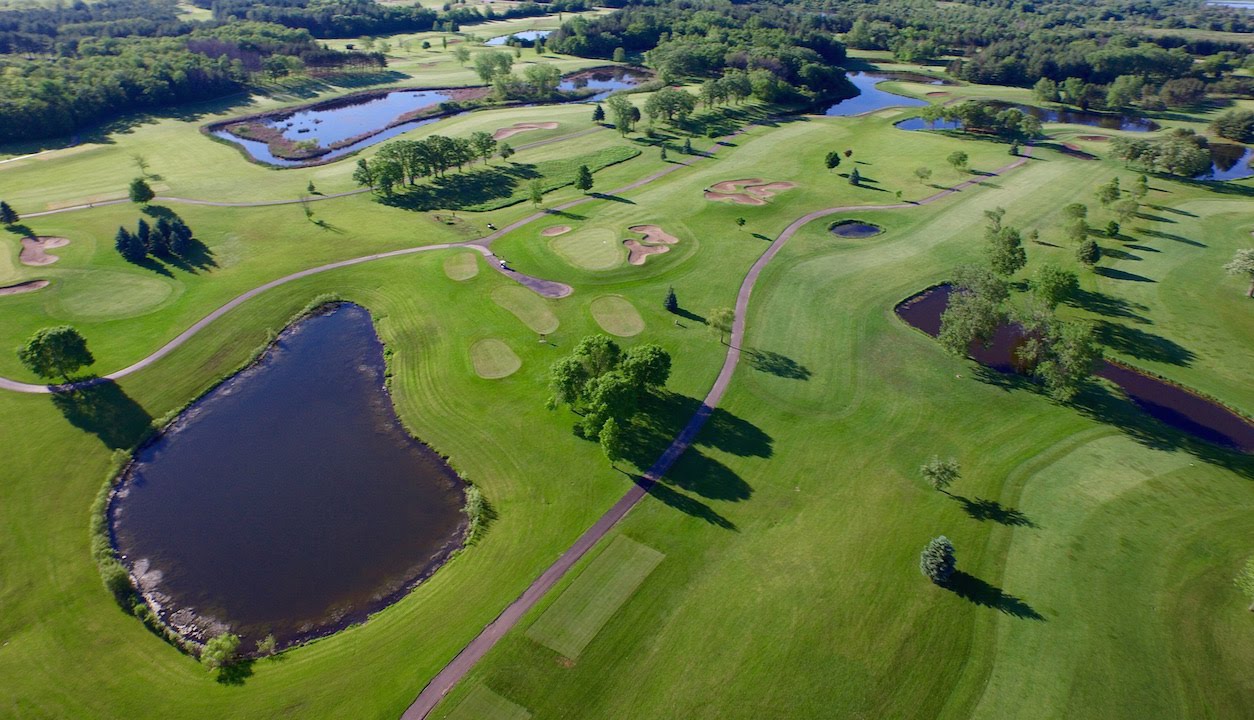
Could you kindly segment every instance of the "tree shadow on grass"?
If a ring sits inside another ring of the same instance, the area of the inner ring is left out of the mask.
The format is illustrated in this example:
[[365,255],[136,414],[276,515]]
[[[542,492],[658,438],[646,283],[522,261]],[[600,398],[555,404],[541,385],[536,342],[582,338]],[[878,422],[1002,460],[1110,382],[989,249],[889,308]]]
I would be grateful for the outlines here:
[[71,425],[97,436],[109,449],[127,449],[135,446],[152,430],[153,417],[111,380],[99,379],[92,385],[71,390],[59,390],[52,393],[51,398],[53,403]]
[[812,374],[810,370],[803,365],[788,357],[779,353],[771,351],[749,350],[748,356],[751,366],[756,370],[777,376],[782,378],[800,380],[809,380]]
[[1071,305],[1101,315],[1111,317],[1126,318],[1142,324],[1150,323],[1149,319],[1137,312],[1147,310],[1147,307],[1121,298],[1098,291],[1078,290],[1066,302]]
[[1102,320],[1098,322],[1096,329],[1101,342],[1116,351],[1139,359],[1187,366],[1196,358],[1195,354],[1186,348],[1173,341],[1159,335],[1123,325]]
[[996,609],[1001,612],[1018,618],[1045,621],[1046,619],[1026,602],[1015,596],[1007,593],[1003,590],[960,570],[955,572],[946,587],[960,597],[975,604]]
[[244,684],[246,680],[254,674],[253,670],[254,660],[250,658],[237,660],[218,669],[216,676],[216,681],[220,684],[234,686],[240,686]]
[[512,163],[506,166],[495,166],[480,168],[470,172],[445,175],[405,189],[389,197],[384,197],[379,200],[387,205],[413,211],[427,211],[441,209],[462,209],[512,197],[523,181],[537,178],[541,176],[533,165]]
[[737,526],[732,522],[712,509],[707,505],[660,482],[651,484],[647,483],[640,476],[632,476],[636,483],[646,488],[650,495],[664,504],[686,514],[703,520],[708,523],[728,530],[737,531]]
[[1204,243],[1190,239],[1181,235],[1149,229],[1141,230],[1142,234],[1155,238],[1166,239],[1196,247],[1203,248],[1208,247]]
[[1117,269],[1105,267],[1098,267],[1093,271],[1097,274],[1110,279],[1135,282],[1152,283],[1157,281],[1144,276]]
[[950,496],[958,501],[968,516],[978,521],[990,520],[1003,525],[1036,528],[1040,527],[1018,509],[1002,506],[998,501],[980,498],[969,499],[963,496],[951,494]]
[[589,192],[587,196],[602,200],[634,205],[635,202],[627,198],[621,197],[621,196],[598,192]]
[[1103,255],[1119,260],[1134,261],[1139,261],[1143,259],[1139,256],[1135,255],[1118,248],[1112,248],[1108,247],[1103,249]]

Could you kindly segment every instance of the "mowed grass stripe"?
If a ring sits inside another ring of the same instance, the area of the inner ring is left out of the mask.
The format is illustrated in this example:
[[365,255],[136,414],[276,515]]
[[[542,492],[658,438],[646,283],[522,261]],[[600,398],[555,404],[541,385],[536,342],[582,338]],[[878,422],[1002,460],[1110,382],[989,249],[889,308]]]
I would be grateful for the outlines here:
[[516,316],[523,323],[537,333],[547,334],[556,330],[560,322],[543,299],[530,290],[519,286],[504,286],[496,289],[492,294],[493,301]]
[[485,685],[479,684],[470,690],[463,700],[449,713],[443,717],[447,720],[529,720],[533,715],[523,707],[510,701],[494,692]]
[[663,553],[620,534],[611,543],[531,626],[526,633],[529,638],[572,659],[576,658],[607,622],[665,557]]

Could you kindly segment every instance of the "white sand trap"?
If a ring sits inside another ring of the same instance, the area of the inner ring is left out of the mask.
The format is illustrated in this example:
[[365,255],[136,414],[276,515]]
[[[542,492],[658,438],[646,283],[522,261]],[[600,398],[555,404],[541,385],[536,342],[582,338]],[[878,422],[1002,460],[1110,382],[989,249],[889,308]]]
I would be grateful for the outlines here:
[[572,227],[564,225],[558,225],[543,229],[539,234],[544,237],[554,237],[562,235],[571,231]]
[[541,122],[537,123],[521,122],[509,127],[497,129],[493,135],[493,139],[500,141],[521,133],[536,130],[550,130],[559,128],[559,123],[555,122]]
[[644,235],[644,243],[649,244],[659,244],[673,245],[678,243],[679,239],[672,235],[664,231],[661,227],[654,225],[635,225],[628,228],[631,231]]
[[727,201],[744,205],[758,206],[766,204],[767,200],[779,192],[797,187],[794,183],[781,181],[773,182],[767,182],[759,178],[748,178],[750,179],[730,180],[716,183],[704,192],[704,196],[707,200],[718,201]]
[[628,263],[634,265],[643,265],[649,255],[658,254],[668,252],[670,248],[665,245],[643,245],[639,241],[632,239],[623,241],[623,245],[628,249]]
[[38,237],[24,237],[21,241],[21,249],[19,257],[21,263],[30,266],[43,266],[52,264],[60,260],[59,256],[47,253],[47,250],[66,246],[70,243],[69,239],[62,237],[40,236]]
[[49,280],[34,280],[7,286],[0,287],[0,296],[14,295],[37,291],[49,285]]

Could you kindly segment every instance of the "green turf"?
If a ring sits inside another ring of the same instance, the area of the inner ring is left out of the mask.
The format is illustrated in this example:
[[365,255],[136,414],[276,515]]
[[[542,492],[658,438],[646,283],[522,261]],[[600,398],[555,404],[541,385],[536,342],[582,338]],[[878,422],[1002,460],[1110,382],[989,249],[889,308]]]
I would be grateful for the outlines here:
[[485,379],[499,379],[513,374],[521,367],[522,361],[507,344],[493,337],[476,341],[470,348],[470,355],[476,374]]
[[589,305],[589,310],[600,327],[610,334],[622,337],[630,337],[640,334],[645,328],[644,320],[631,302],[625,298],[615,295],[606,295],[595,298]]
[[464,251],[449,254],[443,265],[444,272],[452,280],[462,282],[473,278],[479,273],[479,254],[472,251]]
[[478,685],[449,713],[444,716],[447,720],[527,720],[532,716],[526,709],[509,701],[482,685]]
[[624,263],[625,255],[619,234],[610,228],[596,227],[565,234],[550,241],[554,250],[575,267],[591,270],[608,270]]
[[518,286],[509,285],[497,288],[492,294],[493,301],[513,314],[517,319],[537,333],[550,334],[557,330],[560,324],[559,320],[549,307],[550,302],[543,299],[526,289]]
[[612,540],[600,555],[591,562],[526,631],[526,636],[569,659],[577,659],[584,648],[662,561],[666,555],[620,534]]

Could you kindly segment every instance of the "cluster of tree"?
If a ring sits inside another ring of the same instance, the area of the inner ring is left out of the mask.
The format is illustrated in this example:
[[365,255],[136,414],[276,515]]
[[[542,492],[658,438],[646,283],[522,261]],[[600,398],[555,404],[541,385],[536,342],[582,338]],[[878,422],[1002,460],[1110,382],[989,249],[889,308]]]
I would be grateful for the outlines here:
[[26,53],[72,56],[79,39],[97,37],[156,37],[181,35],[189,32],[193,24],[179,20],[177,0],[102,0],[90,3],[80,2],[39,5],[33,4],[7,8],[0,12],[0,55]]
[[393,196],[398,185],[414,185],[420,177],[441,177],[453,166],[459,169],[480,159],[487,163],[495,153],[507,158],[514,152],[507,144],[499,144],[490,133],[479,131],[466,138],[452,138],[435,134],[418,140],[401,140],[384,144],[372,159],[359,159],[352,178],[358,185],[373,188],[375,192],[385,197]]
[[1107,85],[1094,84],[1075,77],[1068,77],[1060,83],[1048,78],[1039,79],[1033,86],[1035,96],[1042,102],[1064,102],[1084,109],[1101,106],[1113,110],[1127,109],[1135,105],[1146,110],[1161,110],[1171,107],[1187,107],[1199,103],[1206,97],[1208,86],[1201,80],[1191,77],[1180,77],[1157,83],[1142,75],[1119,75]]
[[1014,352],[1017,363],[1041,382],[1049,395],[1060,401],[1070,400],[1090,377],[1102,353],[1092,326],[1084,322],[1063,320],[1055,314],[1056,307],[1078,288],[1078,280],[1073,273],[1054,266],[1044,266],[1031,281],[1032,294],[1023,302],[1009,309],[1010,278],[1027,264],[1018,229],[1002,224],[1004,209],[986,210],[986,264],[959,266],[954,272],[949,305],[943,314],[938,340],[947,351],[964,357],[973,342],[989,343],[1003,324],[1013,321],[1020,326],[1025,339]]
[[831,33],[835,26],[824,16],[798,5],[757,0],[733,3],[728,0],[675,0],[668,2],[634,2],[613,13],[593,18],[575,18],[546,39],[550,50],[592,57],[621,58],[625,52],[645,53],[646,63],[658,71],[664,82],[683,77],[721,77],[729,68],[759,74],[759,84],[781,98],[791,94],[853,94],[839,65],[845,60],[845,48]]
[[1206,173],[1211,167],[1211,157],[1207,140],[1190,129],[1174,128],[1158,139],[1149,139],[1118,137],[1111,140],[1111,152],[1114,157],[1124,160],[1129,166],[1147,171],[1185,177],[1195,177]]
[[529,2],[500,7],[485,4],[483,11],[462,4],[446,5],[441,13],[416,3],[411,5],[387,4],[366,0],[194,0],[197,5],[212,10],[214,20],[225,23],[233,19],[247,19],[304,29],[321,38],[344,38],[437,30],[456,31],[460,26],[494,20],[536,16],[556,12],[587,8],[585,0],[566,0],[560,4],[561,8]]
[[[514,59],[511,54],[501,51],[486,51],[474,55],[473,68],[483,83],[492,87],[496,98],[503,100],[547,100],[553,98],[561,82],[561,73],[557,66],[550,64],[529,64],[520,76],[512,74],[511,69]],[[458,58],[463,61],[469,54],[464,47],[458,47],[464,54],[459,54]]]
[[640,401],[649,393],[666,385],[671,369],[671,355],[656,344],[639,345],[623,351],[617,343],[602,334],[584,338],[576,347],[571,355],[553,364],[550,371],[550,384],[553,394],[548,403],[550,408],[565,404],[582,416],[574,429],[582,437],[599,440],[608,458],[613,462],[624,458],[626,443],[625,435],[638,411]]
[[194,251],[194,234],[181,218],[161,216],[154,227],[145,220],[140,218],[134,232],[124,227],[119,227],[115,237],[115,248],[122,257],[132,263],[140,263],[150,255],[160,257],[185,256]]
[[941,120],[960,123],[963,129],[970,132],[987,133],[1012,141],[1025,141],[1040,137],[1041,122],[1034,116],[1013,107],[1008,108],[994,101],[975,100],[949,105],[931,104],[921,109],[921,117],[928,122],[935,122]]
[[1254,142],[1254,111],[1235,109],[1224,113],[1214,120],[1211,125],[1212,132],[1221,137],[1239,142],[1246,143]]
[[308,30],[288,28],[277,24],[246,21],[235,21],[216,27],[196,30],[187,40],[188,50],[214,58],[226,57],[239,61],[245,71],[252,73],[264,72],[272,78],[307,70],[312,73],[322,74],[332,70],[377,68],[386,66],[386,58],[382,53],[332,50],[317,42]]

